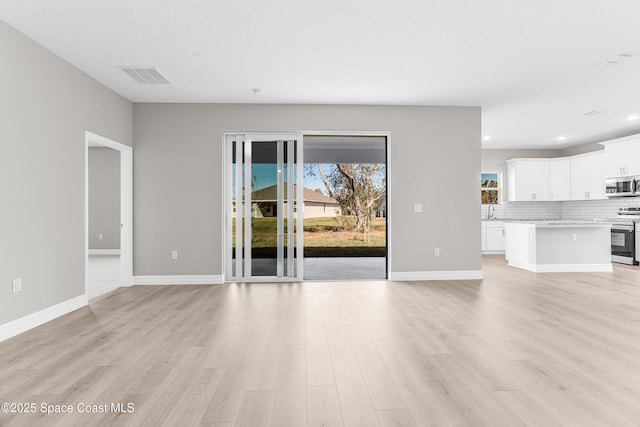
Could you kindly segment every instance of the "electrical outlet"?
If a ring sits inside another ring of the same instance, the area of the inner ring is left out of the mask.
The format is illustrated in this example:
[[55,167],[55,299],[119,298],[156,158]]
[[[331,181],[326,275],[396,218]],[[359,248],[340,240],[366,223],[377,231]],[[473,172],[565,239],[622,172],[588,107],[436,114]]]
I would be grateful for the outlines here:
[[99,240],[103,240],[103,234],[99,234],[98,237]]
[[13,293],[16,293],[21,291],[21,280],[19,277],[18,279],[14,279],[12,283],[13,289]]
[[437,257],[441,256],[440,255],[440,248],[435,248],[434,251],[434,255]]
[[172,251],[171,254],[171,259],[173,260],[177,260],[178,258],[178,251]]
[[576,241],[577,239],[577,234],[573,233],[571,235],[571,239],[572,241]]

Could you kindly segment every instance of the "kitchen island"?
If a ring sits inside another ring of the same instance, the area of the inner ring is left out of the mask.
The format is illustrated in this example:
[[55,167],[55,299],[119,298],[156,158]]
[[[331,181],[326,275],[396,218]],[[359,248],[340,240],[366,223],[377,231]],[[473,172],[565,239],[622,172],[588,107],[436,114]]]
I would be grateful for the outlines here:
[[612,272],[611,255],[611,224],[582,221],[560,221],[505,221],[505,257],[508,261],[508,265],[534,272]]

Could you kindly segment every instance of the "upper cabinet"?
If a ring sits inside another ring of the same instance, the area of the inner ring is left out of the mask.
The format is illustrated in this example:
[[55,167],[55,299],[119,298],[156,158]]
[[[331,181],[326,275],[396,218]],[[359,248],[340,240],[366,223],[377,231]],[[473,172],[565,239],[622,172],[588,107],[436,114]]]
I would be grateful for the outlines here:
[[605,153],[601,151],[571,157],[571,200],[591,200],[606,199],[605,190]]
[[627,145],[624,143],[605,145],[606,177],[619,177],[625,175],[625,170],[627,167]]
[[606,178],[611,178],[640,175],[640,141],[636,135],[633,139],[623,138],[602,143],[605,147],[606,170],[605,172]]
[[549,159],[516,159],[507,161],[508,201],[546,201],[550,200],[550,190]]
[[551,201],[565,201],[571,199],[571,163],[570,159],[561,158],[557,159],[549,159],[549,192]]
[[513,159],[507,161],[507,201],[556,201],[605,199],[605,154],[602,150],[590,153],[568,157],[544,159]]

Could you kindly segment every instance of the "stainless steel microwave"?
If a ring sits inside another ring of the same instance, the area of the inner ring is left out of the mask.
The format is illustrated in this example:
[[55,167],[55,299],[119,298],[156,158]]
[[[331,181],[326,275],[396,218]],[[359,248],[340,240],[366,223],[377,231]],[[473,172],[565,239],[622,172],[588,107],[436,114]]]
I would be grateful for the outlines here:
[[637,184],[640,182],[640,177],[624,177],[620,178],[605,179],[606,193],[606,197],[612,197],[633,196],[640,195],[636,193]]

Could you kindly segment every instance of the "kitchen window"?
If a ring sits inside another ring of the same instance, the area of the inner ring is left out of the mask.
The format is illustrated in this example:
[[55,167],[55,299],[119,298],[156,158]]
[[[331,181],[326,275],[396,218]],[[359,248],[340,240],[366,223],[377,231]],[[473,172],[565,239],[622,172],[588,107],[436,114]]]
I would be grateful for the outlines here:
[[481,203],[484,205],[494,205],[499,203],[499,173],[481,173]]

